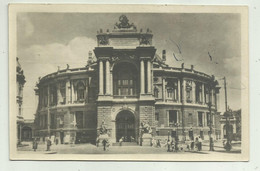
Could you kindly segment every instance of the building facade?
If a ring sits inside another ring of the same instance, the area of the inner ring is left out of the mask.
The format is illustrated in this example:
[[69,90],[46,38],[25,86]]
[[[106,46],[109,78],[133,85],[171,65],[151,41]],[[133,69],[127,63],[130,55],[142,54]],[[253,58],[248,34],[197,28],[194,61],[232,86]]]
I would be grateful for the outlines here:
[[16,61],[16,106],[17,112],[16,116],[17,132],[17,144],[21,144],[20,143],[22,140],[22,128],[24,123],[23,112],[22,114],[23,97],[23,88],[26,81],[25,82],[25,77],[23,71],[19,62],[19,58],[17,56]]
[[90,52],[87,65],[84,67],[71,69],[67,64],[67,68],[45,76],[38,81],[36,93],[39,97],[39,101],[35,119],[36,127],[36,136],[43,138],[49,136],[55,136],[60,143],[81,143],[94,142],[97,137],[100,133],[101,128],[105,127],[111,142],[118,142],[121,137],[126,141],[135,141],[139,143],[142,138],[143,125],[150,125],[152,137],[177,137],[181,140],[193,139],[197,136],[201,136],[205,140],[209,139],[210,132],[215,139],[220,137],[220,128],[216,125],[219,113],[217,112],[220,87],[214,77],[201,72],[196,71],[192,65],[190,68],[185,68],[184,64],[179,68],[170,67],[165,63],[166,59],[166,52],[164,49],[161,56],[157,54],[152,42],[153,35],[150,29],[138,31],[134,24],[130,24],[126,16],[122,15],[112,31],[100,29],[97,34],[97,46],[94,50],[96,61]]

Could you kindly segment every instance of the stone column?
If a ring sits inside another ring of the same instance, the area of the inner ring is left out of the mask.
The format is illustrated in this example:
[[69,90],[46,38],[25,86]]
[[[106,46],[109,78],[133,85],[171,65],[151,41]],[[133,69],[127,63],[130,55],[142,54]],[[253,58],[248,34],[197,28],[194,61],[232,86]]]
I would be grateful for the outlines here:
[[202,83],[202,104],[206,103],[205,102],[205,94],[204,94],[205,92],[204,87],[204,83]]
[[192,103],[194,103],[195,105],[196,101],[196,85],[194,81],[192,81]]
[[[60,91],[60,83],[57,83],[56,87],[57,85],[57,105],[59,105],[62,99],[62,97]],[[39,100],[42,100],[40,98],[40,94],[39,96]]]
[[85,96],[85,100],[87,104],[89,101],[89,78],[87,78],[85,82],[86,83],[85,86],[85,93],[86,91]]
[[182,102],[183,104],[186,103],[186,80],[183,79],[182,88]]
[[104,85],[103,80],[104,82],[103,75],[103,61],[101,60],[99,60],[99,95],[103,95],[104,93],[104,86],[103,83]]
[[211,93],[210,91],[211,95],[211,99],[210,100],[212,104],[212,105],[216,105],[212,102],[215,102],[213,100],[214,96],[213,89],[211,89]]
[[71,81],[71,103],[74,103],[75,99],[75,94],[73,81]]
[[70,98],[70,87],[69,89],[70,85],[70,81],[68,79],[66,82],[66,104],[69,104]]
[[164,102],[165,100],[165,93],[166,95],[165,90],[165,78],[162,78],[162,98]]
[[144,72],[144,62],[141,58],[140,65],[140,87],[141,85],[140,89],[140,91],[141,89],[140,94],[144,94],[145,92],[145,88],[144,84],[145,82],[144,77],[145,79]]
[[110,64],[109,60],[106,60],[106,94],[110,94]]
[[181,99],[180,88],[180,79],[178,79],[178,102],[181,103]]
[[147,93],[151,93],[151,62],[149,59],[147,62]]
[[110,75],[110,94],[113,95],[113,72],[111,70]]

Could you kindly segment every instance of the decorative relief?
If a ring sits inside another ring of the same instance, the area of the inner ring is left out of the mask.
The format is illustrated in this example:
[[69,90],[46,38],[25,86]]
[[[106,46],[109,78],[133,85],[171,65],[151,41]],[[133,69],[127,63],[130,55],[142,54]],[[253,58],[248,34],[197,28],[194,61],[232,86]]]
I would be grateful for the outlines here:
[[98,41],[99,45],[109,45],[109,37],[106,35],[99,35],[98,37]]
[[114,29],[128,29],[137,30],[135,25],[132,23],[133,24],[129,24],[129,20],[128,19],[125,15],[121,15],[119,18],[120,23],[116,23],[114,27]]
[[150,35],[141,35],[140,40],[140,45],[152,45],[152,39]]
[[116,61],[120,59],[121,58],[127,58],[133,60],[137,58],[137,56],[136,55],[132,53],[131,55],[131,53],[123,52],[116,52],[115,54],[114,52],[114,57],[112,57],[112,61]]

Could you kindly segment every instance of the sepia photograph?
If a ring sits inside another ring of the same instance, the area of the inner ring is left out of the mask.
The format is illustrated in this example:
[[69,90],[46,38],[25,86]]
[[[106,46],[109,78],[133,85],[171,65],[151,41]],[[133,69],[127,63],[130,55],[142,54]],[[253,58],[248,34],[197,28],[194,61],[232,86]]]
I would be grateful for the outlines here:
[[91,160],[162,161],[249,161],[249,119],[248,98],[249,94],[248,55],[248,8],[243,6],[198,6],[132,5],[128,7],[117,5],[31,5],[11,4],[9,8],[9,81],[10,160]]

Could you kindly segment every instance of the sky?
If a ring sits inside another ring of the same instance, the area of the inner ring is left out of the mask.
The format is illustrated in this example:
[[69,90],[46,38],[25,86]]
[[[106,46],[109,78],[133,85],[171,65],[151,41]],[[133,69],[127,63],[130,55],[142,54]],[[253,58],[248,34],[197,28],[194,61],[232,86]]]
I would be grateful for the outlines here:
[[[236,110],[241,108],[241,89],[243,89],[243,83],[241,83],[241,37],[240,14],[231,14],[169,13],[126,13],[130,23],[134,23],[138,30],[150,28],[153,34],[153,44],[157,50],[156,53],[160,55],[164,48],[167,52],[167,58],[166,63],[174,67],[181,67],[181,63],[185,63],[185,68],[190,68],[190,65],[194,65],[195,70],[211,75],[215,75],[221,87],[220,96],[220,110],[222,113],[225,109],[224,100],[224,90],[223,77],[225,76],[227,80],[227,88],[228,104],[232,110]],[[62,69],[66,69],[66,64],[70,64],[70,68],[79,67],[84,67],[87,62],[88,52],[92,50],[97,46],[96,37],[97,32],[101,27],[104,31],[108,29],[111,31],[118,20],[121,13],[24,13],[18,13],[17,18],[17,55],[24,72],[26,78],[26,82],[24,87],[23,114],[25,119],[32,119],[36,113],[37,103],[34,89],[38,78],[57,71],[58,65]],[[173,56],[173,52],[177,58],[183,61],[176,61]],[[212,62],[208,54],[212,57]],[[180,47],[180,52],[179,49],[176,44]]]

